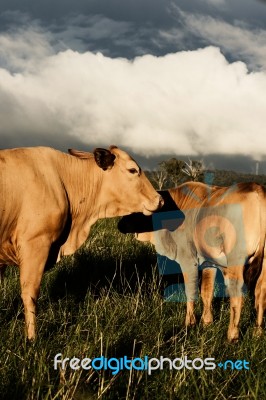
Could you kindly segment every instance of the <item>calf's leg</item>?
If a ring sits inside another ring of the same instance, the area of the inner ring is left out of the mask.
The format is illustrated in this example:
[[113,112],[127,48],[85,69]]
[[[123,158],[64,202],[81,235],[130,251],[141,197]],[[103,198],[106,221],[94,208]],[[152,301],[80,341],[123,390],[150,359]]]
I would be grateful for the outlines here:
[[201,293],[201,295],[203,303],[203,308],[202,321],[205,326],[210,324],[213,322],[212,303],[214,291],[214,286],[217,269],[215,268],[204,268],[202,272]]
[[185,325],[188,326],[195,325],[196,323],[196,319],[194,311],[195,300],[197,299],[198,295],[198,265],[196,264],[191,266],[191,264],[186,265],[185,263],[181,263],[181,267],[184,278],[186,298],[187,302],[187,308],[185,321]]
[[231,266],[223,269],[224,281],[230,297],[230,319],[227,337],[230,342],[237,341],[239,337],[239,324],[242,306],[243,304],[243,293],[242,291],[244,282],[243,277],[243,266]]

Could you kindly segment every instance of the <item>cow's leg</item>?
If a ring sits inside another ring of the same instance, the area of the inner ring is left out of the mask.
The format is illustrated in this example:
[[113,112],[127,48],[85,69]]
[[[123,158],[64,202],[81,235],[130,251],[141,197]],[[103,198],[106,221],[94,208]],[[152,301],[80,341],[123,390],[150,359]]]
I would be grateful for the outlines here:
[[186,265],[185,263],[181,263],[181,267],[184,278],[186,298],[187,302],[187,308],[185,321],[185,325],[188,326],[194,325],[196,324],[196,320],[194,311],[195,301],[197,299],[198,295],[198,265],[196,264],[192,266],[191,265]]
[[185,326],[192,326],[196,324],[196,319],[194,310],[195,308],[195,301],[187,301],[187,308],[185,322]]
[[228,331],[228,339],[230,342],[238,340],[239,336],[239,327],[238,329],[240,318],[243,301],[243,293],[242,291],[244,282],[243,277],[243,266],[235,266],[233,267],[228,267],[223,269],[223,273],[226,287],[230,298],[230,319]]
[[257,325],[255,329],[255,334],[259,336],[263,333],[262,326],[264,312],[266,308],[266,247],[264,250],[264,257],[262,265],[262,269],[258,280],[256,285],[255,292],[255,306],[257,313]]
[[214,286],[217,269],[215,268],[205,268],[202,272],[201,293],[202,300],[203,302],[203,308],[202,321],[204,325],[207,325],[213,323],[212,302],[214,290]]
[[20,248],[20,274],[21,296],[23,302],[25,315],[26,333],[29,340],[34,340],[36,336],[36,305],[38,294],[39,296],[40,285],[44,269],[48,256],[50,248],[50,243],[45,243],[40,237],[39,240],[32,240]]

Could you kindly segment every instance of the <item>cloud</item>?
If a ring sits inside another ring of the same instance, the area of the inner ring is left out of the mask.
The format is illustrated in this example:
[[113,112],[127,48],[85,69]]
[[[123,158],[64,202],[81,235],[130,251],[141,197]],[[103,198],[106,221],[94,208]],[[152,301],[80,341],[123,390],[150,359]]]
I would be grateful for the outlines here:
[[[48,42],[42,44],[47,47],[48,52],[54,53],[70,49],[80,52],[92,51],[93,52],[100,52],[107,56],[116,57],[122,56],[131,59],[142,54],[154,52],[166,51],[167,39],[165,41],[166,33],[161,34],[158,28],[149,23],[141,25],[135,22],[118,20],[112,19],[100,14],[90,15],[74,14],[62,16],[59,20],[53,21],[46,25],[40,20],[31,20],[27,14],[17,11],[9,12],[11,11],[0,14],[0,26],[4,28],[1,37],[1,42],[4,46],[2,52],[8,47],[9,54],[3,57],[9,56],[11,61],[12,54],[20,53],[22,63],[25,51],[25,46],[31,46],[33,53],[37,48],[39,52],[43,50],[35,41],[44,39]],[[10,41],[9,45],[5,41]]]
[[[258,28],[240,20],[234,20],[231,24],[220,18],[198,13],[184,12],[178,7],[172,4],[172,9],[176,16],[178,23],[182,21],[185,34],[188,38],[193,36],[199,42],[220,47],[231,59],[244,61],[252,69],[266,69],[266,29]],[[170,33],[173,39],[175,35],[175,28],[171,28]]]
[[[128,20],[114,19],[108,16],[111,10],[109,6],[104,10],[107,14],[71,14],[63,13],[59,19],[50,21],[45,24],[43,20],[31,20],[27,14],[16,11],[0,13],[0,29],[17,38],[17,44],[9,51],[23,53],[24,49],[23,41],[27,31],[30,37],[31,30],[34,34],[34,40],[41,39],[41,35],[45,35],[52,49],[46,50],[56,52],[68,49],[81,52],[89,51],[102,53],[107,56],[114,57],[123,57],[131,59],[144,54],[162,55],[186,49],[191,50],[212,45],[219,47],[230,60],[241,60],[247,63],[249,69],[264,68],[266,56],[265,46],[266,30],[258,27],[263,25],[254,25],[254,21],[259,22],[254,14],[250,18],[253,24],[249,24],[239,17],[239,21],[234,19],[234,12],[230,17],[228,1],[218,6],[219,0],[200,0],[194,8],[193,0],[187,11],[181,10],[180,1],[178,7],[175,0],[165,3],[162,21],[157,14],[162,8],[162,1],[159,0],[156,7],[151,10],[150,22],[148,18],[148,3],[145,4],[146,15],[144,23],[139,21],[140,11],[134,21],[133,17]],[[239,0],[236,0],[234,4],[236,9]],[[215,7],[211,6],[210,1],[216,3]],[[36,47],[33,41],[32,46],[34,52]],[[258,6],[254,9],[264,8]],[[193,12],[189,11],[193,7]]]
[[257,158],[265,154],[265,143],[266,75],[264,71],[249,73],[244,62],[229,63],[217,47],[208,47],[192,51],[179,52],[159,57],[148,55],[138,57],[131,61],[124,58],[111,58],[98,53],[67,50],[55,52],[51,33],[29,27],[24,31],[0,34],[1,63],[0,74],[0,138],[8,144],[20,143],[34,144],[41,141],[52,144],[75,142],[95,146],[106,146],[113,143],[130,148],[143,155],[175,154],[206,155],[211,153],[248,155]]
[[54,50],[45,36],[37,29],[29,28],[27,29],[20,29],[13,34],[0,34],[0,53],[1,67],[13,72],[23,71],[27,70],[28,71],[35,70],[39,60],[42,60],[55,52]]
[[226,4],[226,0],[200,0],[204,3],[205,3],[215,6],[219,6],[224,5]]
[[[121,39],[133,34],[134,34],[134,27],[132,23],[124,21],[117,21],[106,17],[102,15],[72,15],[74,16],[69,16],[63,19],[60,24],[51,24],[48,29],[53,32],[53,37],[61,44],[62,49],[71,48],[79,51],[96,50],[96,48],[99,52],[102,46],[106,45],[107,40],[110,47],[119,46]],[[110,51],[107,45],[103,50],[107,55]]]

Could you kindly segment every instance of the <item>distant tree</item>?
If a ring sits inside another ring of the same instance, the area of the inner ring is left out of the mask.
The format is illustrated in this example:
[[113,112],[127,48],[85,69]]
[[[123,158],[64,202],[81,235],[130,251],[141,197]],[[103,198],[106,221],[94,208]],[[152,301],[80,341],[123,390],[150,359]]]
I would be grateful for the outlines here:
[[168,176],[166,170],[165,170],[160,166],[159,165],[159,169],[151,172],[150,177],[154,185],[155,189],[160,190],[162,189],[167,180]]
[[185,165],[185,162],[181,160],[177,160],[176,158],[171,158],[171,159],[164,161],[160,163],[159,164],[160,169],[166,173],[168,180],[171,185],[178,186],[183,179],[183,170],[182,170]]
[[184,166],[182,168],[182,172],[192,181],[198,181],[202,176],[204,170],[204,166],[202,161],[198,161],[189,159],[189,161],[188,162],[184,162]]

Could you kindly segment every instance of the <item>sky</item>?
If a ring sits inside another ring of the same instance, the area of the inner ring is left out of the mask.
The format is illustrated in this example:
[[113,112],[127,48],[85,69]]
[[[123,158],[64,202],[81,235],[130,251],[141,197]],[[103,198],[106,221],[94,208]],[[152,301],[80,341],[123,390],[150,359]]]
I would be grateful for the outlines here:
[[258,160],[260,174],[266,172],[266,0],[142,0],[38,0],[1,0],[0,7],[0,148],[42,145],[54,147],[63,151],[72,147],[91,151],[95,147],[107,147],[113,143],[129,151],[146,168],[155,168],[158,161],[172,157],[189,158],[203,160],[206,167],[230,169],[253,173]]

